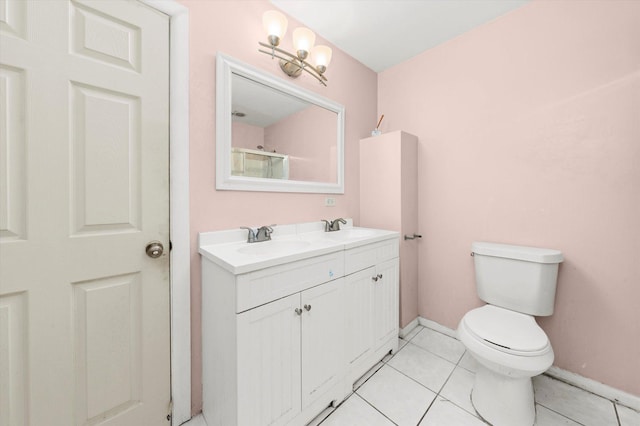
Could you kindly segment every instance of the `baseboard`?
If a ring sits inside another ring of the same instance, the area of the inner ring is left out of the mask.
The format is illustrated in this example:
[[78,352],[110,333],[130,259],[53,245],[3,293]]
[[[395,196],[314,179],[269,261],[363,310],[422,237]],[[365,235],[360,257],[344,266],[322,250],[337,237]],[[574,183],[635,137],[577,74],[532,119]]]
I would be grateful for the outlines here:
[[405,338],[413,329],[419,325],[419,318],[417,317],[406,326],[400,329],[399,332],[399,337],[401,338]]
[[[560,368],[556,366],[552,366],[544,374],[548,376],[584,390],[595,394],[640,412],[640,397],[635,395],[630,394],[597,381]],[[409,327],[416,321],[421,325],[457,339],[457,332],[436,322],[422,317],[419,317],[402,330],[412,331]],[[415,328],[414,324],[411,328]]]
[[418,317],[419,324],[426,327],[434,330],[446,335],[458,339],[456,331],[442,325],[434,321],[420,317]]
[[595,394],[640,412],[640,397],[630,394],[597,381],[560,368],[556,366],[552,366],[543,374]]

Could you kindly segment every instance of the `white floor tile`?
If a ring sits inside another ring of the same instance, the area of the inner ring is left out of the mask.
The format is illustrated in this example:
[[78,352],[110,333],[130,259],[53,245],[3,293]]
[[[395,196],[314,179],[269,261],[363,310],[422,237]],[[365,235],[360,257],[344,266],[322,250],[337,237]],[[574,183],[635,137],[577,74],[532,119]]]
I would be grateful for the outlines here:
[[409,341],[404,339],[398,338],[398,350],[402,349],[408,342]]
[[389,366],[384,366],[356,392],[359,395],[399,426],[416,426],[433,400],[436,394]]
[[405,346],[408,342],[400,338],[398,338],[398,350],[393,354],[387,354],[382,360],[382,362],[386,363]]
[[611,401],[549,377],[544,375],[540,375],[533,378],[536,402],[552,410],[587,426],[617,426],[618,424],[613,404]]
[[393,426],[393,423],[357,395],[357,394],[353,394],[320,424],[323,426]]
[[471,402],[471,392],[473,387],[475,376],[474,374],[462,368],[456,368],[450,376],[440,394],[443,397],[469,412],[471,414],[475,415],[475,410]]
[[418,325],[407,335],[404,338],[404,340],[408,342],[425,327]]
[[572,420],[546,408],[540,405],[536,404],[536,419],[535,426],[559,426],[563,425],[576,426],[580,426],[580,424]]
[[395,356],[387,363],[389,365],[437,393],[445,382],[454,368],[455,365],[411,343],[409,343]]
[[379,362],[367,372],[353,384],[353,390],[356,390],[361,386],[372,376],[384,365],[383,361]]
[[465,347],[461,342],[454,338],[443,334],[428,328],[423,328],[410,342],[421,347],[452,362],[457,364],[465,351]]
[[463,368],[474,373],[477,371],[477,362],[469,352],[470,351],[466,351],[462,357],[458,365]]
[[419,426],[487,426],[483,421],[460,408],[448,400],[438,397],[423,419]]
[[620,405],[616,403],[616,407],[621,426],[636,426],[640,425],[640,412],[631,409]]

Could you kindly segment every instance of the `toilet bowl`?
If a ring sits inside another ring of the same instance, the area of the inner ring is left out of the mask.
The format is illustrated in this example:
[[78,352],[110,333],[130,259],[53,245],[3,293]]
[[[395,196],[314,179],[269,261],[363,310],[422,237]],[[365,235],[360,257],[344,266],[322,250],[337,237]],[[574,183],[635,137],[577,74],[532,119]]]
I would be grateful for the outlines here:
[[553,314],[558,267],[563,260],[562,253],[556,250],[491,243],[478,242],[472,244],[478,296],[488,304],[466,313],[460,322],[457,332],[459,339],[477,362],[477,366],[471,400],[476,411],[487,422],[495,426],[532,426],[535,421],[535,407],[532,377],[541,374],[553,364],[554,354],[549,339],[536,322],[534,316],[547,316]]
[[535,405],[531,378],[544,372],[552,365],[554,353],[546,335],[531,316],[490,305],[486,305],[468,312],[463,318],[458,328],[458,337],[477,362],[477,367],[471,399],[475,409],[484,420],[495,426],[529,426],[535,423]]

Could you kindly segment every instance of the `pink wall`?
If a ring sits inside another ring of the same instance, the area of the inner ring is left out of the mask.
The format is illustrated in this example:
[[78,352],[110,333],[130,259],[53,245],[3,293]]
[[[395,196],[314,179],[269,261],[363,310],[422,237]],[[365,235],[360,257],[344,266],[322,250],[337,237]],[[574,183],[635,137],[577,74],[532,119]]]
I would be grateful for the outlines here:
[[[262,27],[262,13],[274,7],[268,1],[212,1],[180,0],[190,11],[190,210],[192,253],[191,259],[192,361],[192,412],[199,412],[202,404],[201,353],[201,281],[200,258],[197,252],[197,233],[238,227],[242,225],[307,222],[324,218],[353,217],[357,222],[359,215],[358,141],[369,134],[376,121],[377,77],[375,73],[336,48],[333,49],[333,60],[326,74],[329,81],[326,88],[309,76],[301,76],[295,83],[344,105],[346,109],[345,160],[345,195],[336,195],[336,207],[324,207],[325,194],[298,194],[258,193],[215,190],[215,54],[220,51],[282,78],[289,78],[281,72],[277,63],[268,56],[258,52],[258,42],[265,39]],[[289,31],[280,45],[290,50],[292,30],[301,25],[289,18]],[[317,43],[327,44],[319,37]]]
[[[265,129],[265,142],[270,149],[275,149],[280,153],[289,154],[290,179],[297,180],[320,182],[337,182],[337,172],[335,136],[337,132],[337,126],[336,113],[319,107],[311,107],[298,112],[272,125]],[[310,127],[310,123],[314,123],[315,127]]]
[[378,77],[378,114],[385,113],[382,131],[401,129],[419,136],[420,230],[424,236],[419,254],[420,264],[419,313],[454,329],[465,312],[481,304],[475,293],[470,243],[483,240],[562,249],[565,259],[560,270],[555,315],[538,320],[550,337],[556,356],[554,365],[640,396],[640,318],[638,313],[640,297],[640,56],[640,1],[536,1],[384,72]]
[[[264,128],[239,122],[232,122],[232,147],[237,148],[244,148],[256,150],[258,145],[264,145],[265,133]],[[264,149],[271,149],[270,147]]]

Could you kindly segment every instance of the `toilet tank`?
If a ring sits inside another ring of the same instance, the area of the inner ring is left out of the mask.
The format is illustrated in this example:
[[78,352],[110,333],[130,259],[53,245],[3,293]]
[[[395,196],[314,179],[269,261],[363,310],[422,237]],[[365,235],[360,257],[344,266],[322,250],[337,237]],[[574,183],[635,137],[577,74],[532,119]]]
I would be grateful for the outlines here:
[[536,316],[548,316],[553,314],[556,290],[558,267],[559,263],[563,261],[562,253],[558,250],[502,244],[483,242],[473,242],[472,247],[472,253],[474,260],[477,291],[480,298],[489,304]]

